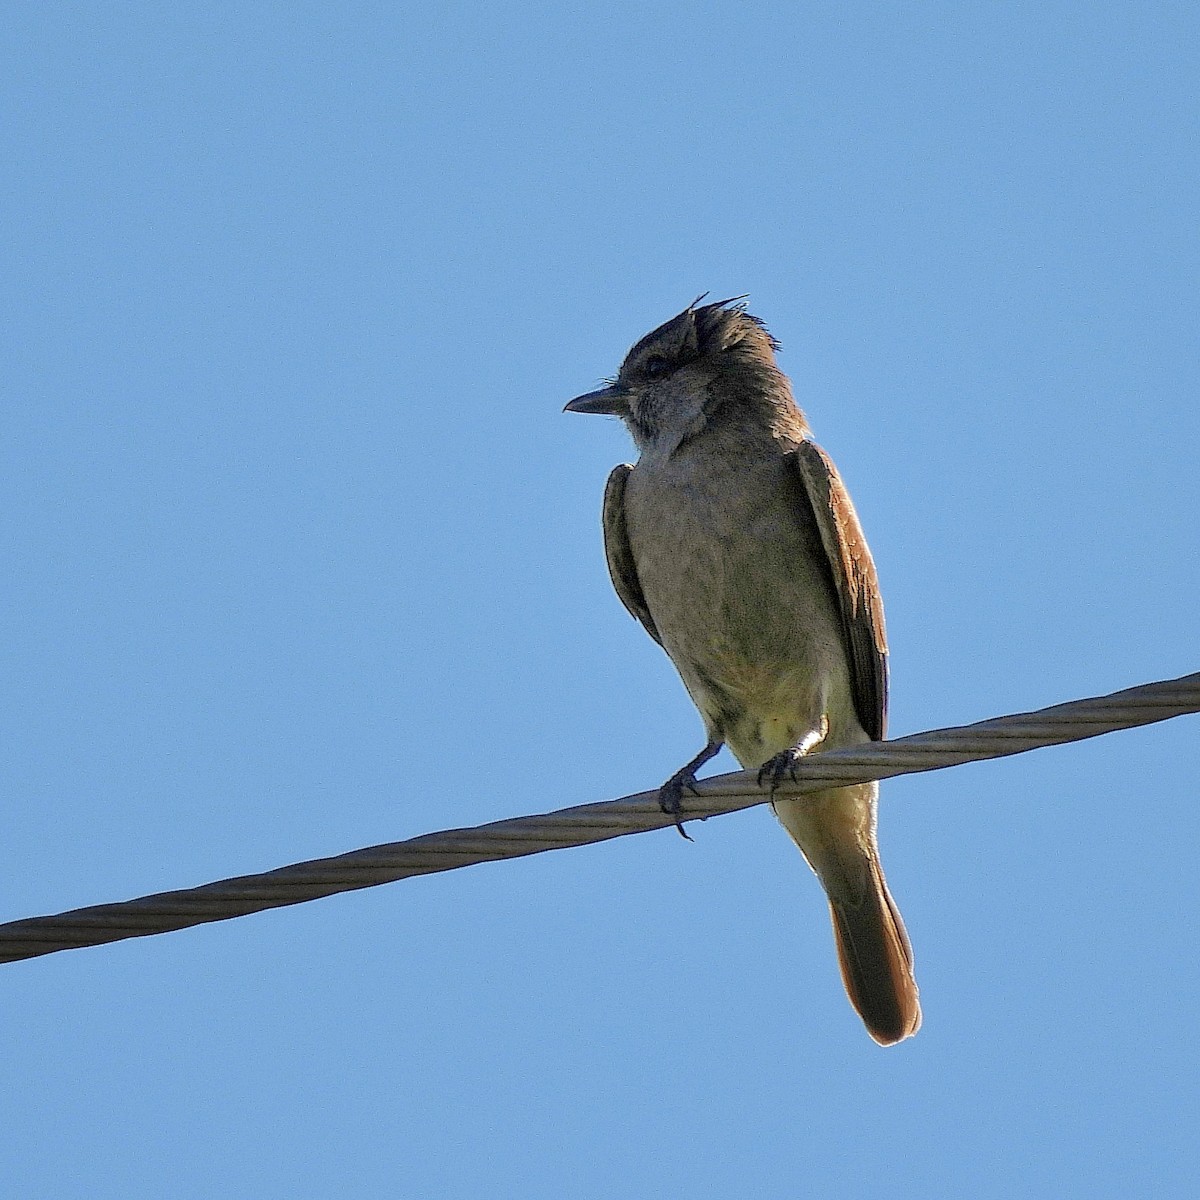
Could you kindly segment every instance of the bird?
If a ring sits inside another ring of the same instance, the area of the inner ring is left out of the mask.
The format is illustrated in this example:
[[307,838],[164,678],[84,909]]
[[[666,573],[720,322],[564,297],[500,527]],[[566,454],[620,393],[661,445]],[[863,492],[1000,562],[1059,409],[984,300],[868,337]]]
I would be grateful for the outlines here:
[[775,356],[780,348],[761,319],[748,313],[744,296],[702,305],[703,296],[632,346],[614,379],[566,403],[565,412],[618,416],[625,423],[638,452],[637,462],[614,467],[604,492],[602,523],[607,566],[620,601],[670,657],[705,724],[707,744],[658,789],[659,804],[681,828],[682,792],[695,786],[696,772],[725,746],[769,788],[774,812],[817,876],[828,898],[839,965],[848,998],[877,1044],[893,1045],[916,1033],[922,1021],[911,944],[880,864],[877,834],[877,783],[862,783],[786,798],[775,791],[810,751],[857,746],[885,736],[888,692],[887,641],[876,570],[854,507],[831,459],[816,443]]

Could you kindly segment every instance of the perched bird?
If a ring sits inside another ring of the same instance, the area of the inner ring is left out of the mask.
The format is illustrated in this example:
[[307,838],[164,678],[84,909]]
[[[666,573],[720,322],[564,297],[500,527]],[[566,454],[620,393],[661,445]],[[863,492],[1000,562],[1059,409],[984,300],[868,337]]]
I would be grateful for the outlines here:
[[[638,463],[617,465],[608,479],[603,506],[604,543],[611,577],[621,601],[670,656],[705,723],[708,744],[659,790],[663,810],[679,816],[683,789],[695,783],[695,772],[725,745],[774,790],[800,758],[812,750],[851,746],[884,737],[887,699],[886,636],[876,572],[853,506],[832,461],[816,444],[774,356],[778,346],[763,324],[736,301],[696,303],[634,344],[611,384],[568,402],[566,411],[620,416],[639,450]],[[773,801],[776,814],[820,880],[828,896],[842,976],[851,1001],[877,1043],[893,1044],[917,1032],[921,1016],[908,936],[881,869],[876,836],[877,783],[868,783]]]

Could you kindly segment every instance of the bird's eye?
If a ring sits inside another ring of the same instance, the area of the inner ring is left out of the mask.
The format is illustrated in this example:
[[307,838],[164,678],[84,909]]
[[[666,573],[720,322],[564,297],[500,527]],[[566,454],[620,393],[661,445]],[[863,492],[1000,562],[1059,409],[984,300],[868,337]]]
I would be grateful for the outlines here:
[[668,358],[661,354],[652,354],[643,363],[643,373],[650,377],[658,377],[664,375],[669,369],[671,364]]

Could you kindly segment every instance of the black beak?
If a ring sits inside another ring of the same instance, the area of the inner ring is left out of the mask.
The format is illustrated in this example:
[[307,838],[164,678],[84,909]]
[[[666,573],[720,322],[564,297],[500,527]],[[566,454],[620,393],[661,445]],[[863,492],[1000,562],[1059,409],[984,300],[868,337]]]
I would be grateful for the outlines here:
[[630,411],[628,393],[618,385],[614,384],[577,397],[565,404],[564,411],[604,415],[628,416]]

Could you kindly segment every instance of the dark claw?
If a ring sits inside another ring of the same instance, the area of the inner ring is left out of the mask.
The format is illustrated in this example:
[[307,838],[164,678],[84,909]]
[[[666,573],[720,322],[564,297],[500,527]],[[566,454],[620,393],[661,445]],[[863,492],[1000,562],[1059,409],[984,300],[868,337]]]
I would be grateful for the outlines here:
[[761,766],[756,777],[757,785],[761,788],[764,784],[764,779],[769,781],[769,791],[772,795],[787,775],[794,783],[799,781],[795,769],[803,753],[798,748],[792,747],[774,756]]
[[696,787],[696,771],[718,753],[723,744],[721,740],[710,737],[709,742],[693,759],[666,781],[659,790],[658,797],[660,807],[664,813],[674,818],[676,827],[681,836],[689,841],[693,840],[683,827],[681,816],[683,791],[685,787],[695,795],[699,794]]
[[666,814],[674,818],[676,827],[681,836],[690,841],[693,840],[683,827],[681,818],[683,788],[687,787],[694,791],[694,778],[681,777],[677,775],[668,780],[659,790],[658,799],[660,809]]

